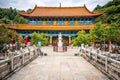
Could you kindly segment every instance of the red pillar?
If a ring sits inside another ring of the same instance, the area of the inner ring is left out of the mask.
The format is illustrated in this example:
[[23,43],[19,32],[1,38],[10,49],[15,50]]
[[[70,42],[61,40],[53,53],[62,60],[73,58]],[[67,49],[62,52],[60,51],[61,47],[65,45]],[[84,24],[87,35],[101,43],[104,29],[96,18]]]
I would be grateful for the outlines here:
[[108,49],[109,49],[111,44],[110,39],[108,42]]
[[94,38],[94,46],[96,46],[96,38]]
[[12,47],[14,43],[13,37],[12,39],[12,43],[11,41]]
[[28,35],[26,38],[26,46],[28,44],[29,40]]

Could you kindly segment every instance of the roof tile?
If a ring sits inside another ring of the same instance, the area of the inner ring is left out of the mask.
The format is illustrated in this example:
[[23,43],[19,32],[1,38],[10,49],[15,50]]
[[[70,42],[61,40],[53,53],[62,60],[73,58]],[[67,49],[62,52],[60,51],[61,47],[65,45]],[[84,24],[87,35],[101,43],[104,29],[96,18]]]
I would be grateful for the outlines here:
[[35,16],[42,17],[64,17],[79,16],[98,16],[102,14],[103,13],[94,13],[90,11],[85,7],[87,6],[79,7],[40,7],[34,6],[36,7],[32,10],[33,11],[28,13],[26,12],[27,13],[18,12],[18,14],[20,14],[22,16],[26,16],[37,17]]

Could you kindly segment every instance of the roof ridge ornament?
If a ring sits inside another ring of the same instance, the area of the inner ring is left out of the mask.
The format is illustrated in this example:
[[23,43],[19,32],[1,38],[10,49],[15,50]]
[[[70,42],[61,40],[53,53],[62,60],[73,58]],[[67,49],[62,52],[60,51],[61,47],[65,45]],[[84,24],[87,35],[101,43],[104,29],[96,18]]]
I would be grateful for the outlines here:
[[61,2],[60,4],[60,9],[61,7]]
[[85,7],[86,7],[85,3],[84,6]]
[[37,4],[35,4],[35,7],[37,7]]

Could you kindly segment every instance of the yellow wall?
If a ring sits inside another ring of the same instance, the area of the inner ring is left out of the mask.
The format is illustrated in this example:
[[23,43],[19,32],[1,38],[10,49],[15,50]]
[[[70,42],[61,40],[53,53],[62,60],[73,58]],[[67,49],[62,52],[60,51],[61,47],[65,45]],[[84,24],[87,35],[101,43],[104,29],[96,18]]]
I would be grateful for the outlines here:
[[75,21],[75,25],[78,25],[78,21]]
[[46,21],[43,21],[43,25],[46,25]]
[[68,21],[66,21],[65,20],[64,25],[68,25]]
[[53,21],[53,25],[56,25],[56,22],[58,21]]
[[[64,21],[64,25],[67,26],[68,26],[68,21]],[[57,21],[53,21],[53,24],[54,26],[57,25]],[[78,25],[78,21],[75,21],[75,25],[77,26]],[[43,25],[46,25],[46,21],[43,21]]]

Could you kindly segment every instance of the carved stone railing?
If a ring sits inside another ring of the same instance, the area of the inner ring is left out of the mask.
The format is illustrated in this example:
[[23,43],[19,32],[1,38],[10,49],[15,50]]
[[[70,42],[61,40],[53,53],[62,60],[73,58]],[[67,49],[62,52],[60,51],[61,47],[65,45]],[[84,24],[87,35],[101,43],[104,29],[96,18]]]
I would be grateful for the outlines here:
[[32,47],[27,47],[18,51],[9,53],[11,54],[10,58],[3,60],[0,61],[0,80],[3,79],[7,78],[8,76],[12,74],[16,71],[20,69],[27,64],[39,56],[40,52],[39,53],[39,48],[31,46]]
[[82,49],[80,53],[81,53],[81,55],[91,63],[97,68],[107,75],[108,76],[110,76],[108,77],[112,79],[119,80],[120,78],[120,61],[113,59],[109,57],[110,55],[110,53],[108,52],[104,52],[104,54],[107,54],[105,55],[103,55],[103,54],[100,50],[94,50],[91,48],[85,48],[83,49]]

